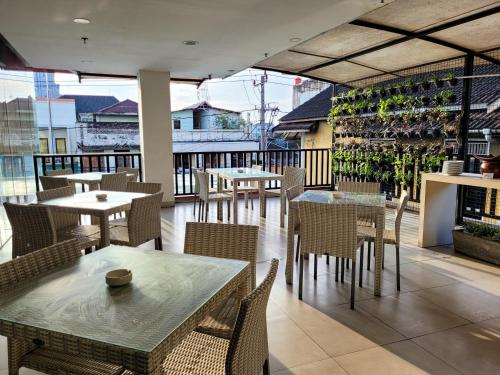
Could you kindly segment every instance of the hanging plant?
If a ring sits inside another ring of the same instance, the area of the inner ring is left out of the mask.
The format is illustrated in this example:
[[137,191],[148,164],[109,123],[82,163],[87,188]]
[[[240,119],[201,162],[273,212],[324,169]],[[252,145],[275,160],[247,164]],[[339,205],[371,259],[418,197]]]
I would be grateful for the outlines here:
[[420,86],[423,91],[429,90],[431,86],[431,82],[427,81],[429,80],[424,80],[418,84],[420,85]]
[[444,84],[444,80],[443,79],[436,76],[434,76],[431,78],[431,82],[438,88],[442,88]]
[[430,98],[426,96],[420,96],[418,99],[419,103],[424,107],[428,107],[430,103]]
[[365,88],[363,92],[366,99],[373,99],[375,96],[375,92],[373,87],[371,86],[366,88]]
[[412,79],[408,80],[407,87],[412,93],[417,93],[419,88],[418,87]]
[[388,93],[389,91],[390,95],[394,95],[397,94],[398,91],[397,86],[390,86],[388,89]]
[[438,94],[433,96],[433,103],[437,106],[442,106],[444,104],[444,100],[443,96],[442,96]]
[[378,107],[376,103],[374,102],[370,102],[368,105],[368,110],[371,112],[375,112],[377,111],[377,107]]
[[385,87],[384,89],[383,87],[379,89],[378,92],[378,93],[381,98],[385,98],[387,95],[387,90],[386,92]]
[[444,90],[439,93],[439,97],[440,95],[443,99],[443,103],[451,104],[456,102],[456,98],[457,100],[455,93],[451,90]]
[[403,83],[398,85],[397,86],[398,92],[401,94],[406,94],[407,90],[407,88],[405,84]]
[[452,72],[449,72],[446,78],[446,81],[449,86],[452,87],[456,86],[458,82],[458,80],[454,75]]
[[420,112],[418,116],[420,121],[424,122],[425,121],[427,120],[427,116],[428,117],[426,112],[424,111],[422,112]]

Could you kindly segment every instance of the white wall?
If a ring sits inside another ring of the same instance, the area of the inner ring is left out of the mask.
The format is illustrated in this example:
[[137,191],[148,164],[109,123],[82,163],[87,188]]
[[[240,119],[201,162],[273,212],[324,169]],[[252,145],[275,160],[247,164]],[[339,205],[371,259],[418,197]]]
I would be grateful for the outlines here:
[[173,142],[173,152],[197,152],[234,151],[252,151],[259,150],[259,143],[254,141],[244,141],[240,142]]

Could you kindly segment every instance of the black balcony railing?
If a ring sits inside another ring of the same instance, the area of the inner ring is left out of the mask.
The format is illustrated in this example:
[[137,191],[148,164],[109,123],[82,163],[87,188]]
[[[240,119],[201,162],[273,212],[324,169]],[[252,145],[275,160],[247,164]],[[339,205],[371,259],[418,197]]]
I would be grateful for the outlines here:
[[[175,196],[190,195],[194,193],[194,177],[191,169],[196,168],[204,170],[208,168],[243,167],[251,167],[255,165],[261,165],[263,170],[283,175],[286,166],[301,167],[306,168],[306,179],[305,184],[306,188],[319,187],[331,187],[331,150],[327,148],[317,149],[278,150],[250,151],[188,152],[174,153],[175,183]],[[279,187],[277,181],[268,181],[266,188],[271,189]],[[215,186],[216,180],[212,177],[210,181],[211,187]]]
[[142,181],[142,174],[141,153],[136,153],[123,152],[119,153],[104,153],[82,154],[37,154],[33,156],[35,176],[36,190],[39,191],[39,175],[45,175],[47,170],[51,170],[71,168],[74,173],[95,172],[115,172],[117,168],[121,166],[126,167],[139,168],[140,171],[139,175]]

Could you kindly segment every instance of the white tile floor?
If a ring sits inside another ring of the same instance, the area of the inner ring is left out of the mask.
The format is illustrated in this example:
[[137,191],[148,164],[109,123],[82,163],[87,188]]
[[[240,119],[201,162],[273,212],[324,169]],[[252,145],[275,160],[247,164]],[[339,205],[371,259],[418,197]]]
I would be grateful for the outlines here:
[[[271,360],[271,371],[277,375],[294,374],[384,374],[500,374],[500,268],[455,254],[451,249],[422,249],[416,246],[417,216],[406,212],[403,219],[403,245],[401,251],[402,292],[398,293],[395,287],[395,259],[393,247],[387,245],[385,269],[383,275],[383,298],[373,298],[373,271],[364,271],[363,289],[356,287],[357,299],[354,312],[348,308],[350,285],[348,276],[344,284],[334,282],[334,261],[327,267],[323,258],[319,263],[319,277],[315,283],[306,266],[303,301],[298,301],[296,286],[287,286],[284,280],[284,263],[286,247],[286,230],[279,228],[278,201],[270,199],[267,219],[260,219],[257,211],[245,210],[242,204],[239,213],[240,223],[260,224],[260,245],[258,257],[258,274],[261,279],[268,268],[270,258],[277,257],[281,261],[279,273],[272,292],[268,310],[269,339]],[[192,204],[182,203],[173,208],[164,209],[162,226],[165,250],[182,251],[185,221],[193,221]],[[0,338],[0,375],[7,374],[5,339]],[[10,258],[8,246],[0,251],[0,262]],[[211,211],[210,221],[215,221],[215,206]],[[22,374],[35,373],[23,369]]]

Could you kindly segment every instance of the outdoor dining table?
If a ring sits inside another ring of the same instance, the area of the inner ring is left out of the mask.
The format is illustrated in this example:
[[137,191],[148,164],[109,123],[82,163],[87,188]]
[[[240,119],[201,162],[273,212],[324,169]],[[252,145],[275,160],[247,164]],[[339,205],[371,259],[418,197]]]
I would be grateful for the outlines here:
[[[243,183],[257,181],[259,185],[260,216],[264,218],[266,217],[266,202],[265,185],[266,181],[283,181],[284,177],[283,175],[251,168],[207,168],[206,171],[209,174],[214,176],[218,179],[217,184],[218,193],[223,191],[224,180],[232,182],[233,206],[233,221],[236,225],[238,221],[238,182],[245,182]],[[284,228],[284,211],[280,206],[280,226]],[[283,205],[285,196],[283,191],[282,184],[280,184],[280,204]],[[222,220],[222,204],[218,204],[217,211],[218,220]]]
[[[84,173],[78,173],[74,174],[62,175],[52,176],[55,178],[66,178],[69,182],[74,184],[79,183],[83,185],[88,185],[90,190],[98,190],[103,176],[105,174],[110,174],[112,173],[98,172],[86,172]],[[127,173],[127,181],[133,181],[136,179],[136,175]]]
[[289,204],[288,221],[287,240],[287,254],[285,275],[287,284],[293,284],[294,252],[294,231],[295,215],[298,215],[298,202],[302,201],[309,202],[329,204],[353,204],[357,205],[357,213],[359,218],[372,220],[375,224],[376,229],[375,250],[375,272],[374,295],[379,296],[381,291],[381,284],[382,264],[384,247],[383,244],[383,236],[385,224],[385,206],[386,198],[385,194],[362,193],[346,192],[338,195],[331,191],[308,190],[290,201]]
[[[211,257],[204,257],[113,245],[79,259],[37,279],[22,283],[7,293],[0,295],[0,334],[12,340],[26,340],[40,346],[74,355],[124,366],[128,370],[138,374],[154,374],[169,352],[183,340],[202,320],[209,312],[232,293],[242,296],[249,291],[248,278],[250,267],[249,262]],[[130,284],[120,287],[108,287],[105,282],[105,273],[118,268],[132,270],[133,278]]]
[[[109,216],[116,213],[130,210],[133,199],[143,197],[149,194],[140,193],[109,191],[96,190],[87,192],[79,193],[70,196],[51,199],[37,203],[42,205],[56,208],[60,211],[82,215],[90,215],[99,218],[100,232],[100,246],[103,247],[110,245],[109,224]],[[108,198],[104,201],[98,201],[96,195],[98,194],[106,194]]]

